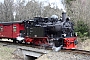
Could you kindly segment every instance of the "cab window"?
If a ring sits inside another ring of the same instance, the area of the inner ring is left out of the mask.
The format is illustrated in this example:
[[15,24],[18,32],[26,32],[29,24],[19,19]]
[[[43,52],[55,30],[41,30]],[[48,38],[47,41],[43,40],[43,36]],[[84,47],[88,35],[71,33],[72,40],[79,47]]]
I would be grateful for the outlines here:
[[3,26],[0,26],[0,31],[3,31]]
[[17,27],[15,26],[13,26],[13,32],[16,32]]

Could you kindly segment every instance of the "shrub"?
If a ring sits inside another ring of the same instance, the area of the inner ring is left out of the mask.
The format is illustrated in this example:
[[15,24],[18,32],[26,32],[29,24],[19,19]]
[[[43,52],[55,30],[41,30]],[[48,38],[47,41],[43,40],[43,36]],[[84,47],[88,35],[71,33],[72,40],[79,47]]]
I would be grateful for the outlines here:
[[86,24],[82,21],[77,21],[77,26],[75,26],[75,31],[76,31],[78,36],[81,37],[88,36],[88,32],[89,34],[88,30],[89,32],[88,25]]

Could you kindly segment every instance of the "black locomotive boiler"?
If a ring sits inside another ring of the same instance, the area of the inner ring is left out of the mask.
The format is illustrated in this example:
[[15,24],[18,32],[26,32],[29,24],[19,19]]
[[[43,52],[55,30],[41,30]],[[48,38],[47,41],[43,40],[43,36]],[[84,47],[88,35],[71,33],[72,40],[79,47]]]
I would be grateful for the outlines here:
[[24,29],[25,33],[24,34],[22,32],[22,35],[24,35],[25,40],[25,42],[29,42],[36,45],[48,45],[48,46],[52,45],[54,49],[58,48],[59,46],[60,50],[62,48],[67,49],[71,49],[76,48],[77,40],[77,38],[74,31],[73,26],[74,25],[70,20],[67,16],[66,18],[66,12],[63,12],[62,14],[62,18],[61,19],[57,19],[59,18],[55,15],[51,16],[51,18],[45,18],[39,17],[35,17],[34,20],[27,20],[23,21],[24,23],[25,31]]

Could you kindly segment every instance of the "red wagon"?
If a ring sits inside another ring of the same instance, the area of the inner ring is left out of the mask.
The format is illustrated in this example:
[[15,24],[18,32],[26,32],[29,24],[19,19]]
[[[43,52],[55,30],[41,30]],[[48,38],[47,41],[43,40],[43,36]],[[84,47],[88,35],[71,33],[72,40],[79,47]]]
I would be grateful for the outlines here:
[[16,40],[16,36],[17,38],[20,34],[20,31],[24,30],[24,28],[25,30],[24,25],[22,21],[17,21],[15,22],[1,22],[0,25],[0,38],[4,38]]

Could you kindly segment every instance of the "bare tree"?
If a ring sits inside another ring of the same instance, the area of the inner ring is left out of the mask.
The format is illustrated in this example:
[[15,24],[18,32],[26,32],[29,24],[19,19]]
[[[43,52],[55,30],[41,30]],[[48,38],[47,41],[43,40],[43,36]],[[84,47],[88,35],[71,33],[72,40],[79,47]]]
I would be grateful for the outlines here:
[[4,12],[3,10],[4,14],[4,20],[6,21],[10,21],[14,20],[13,17],[13,4],[14,0],[4,0],[4,7],[3,5],[4,9]]
[[31,0],[31,1],[27,3],[26,7],[27,13],[27,15],[28,13],[27,18],[31,19],[30,18],[37,16],[40,16],[41,14],[41,7],[37,1],[33,0]]
[[71,18],[71,19],[75,21],[82,20],[84,18],[80,16],[84,15],[83,16],[85,15],[82,13],[86,13],[85,12],[83,8],[85,7],[82,7],[82,5],[81,0],[78,0],[74,1],[68,2],[70,3],[66,5],[68,14]]
[[16,12],[15,20],[24,20],[25,18],[25,7],[24,3],[25,5],[25,0],[16,0],[17,2],[17,4],[15,4],[15,14]]
[[68,14],[74,22],[77,22],[78,20],[81,21],[79,20],[84,21],[84,23],[88,24],[89,28],[90,31],[90,25],[89,27],[90,23],[90,19],[89,21],[90,17],[90,5],[89,7],[90,3],[90,0],[78,0],[74,1],[71,1],[69,6],[69,4],[66,5],[67,7]]
[[47,6],[43,6],[43,2],[39,2],[35,0],[28,1],[28,2],[25,6],[25,0],[17,0],[17,4],[15,5],[16,7],[16,20],[25,20],[30,19],[37,16],[37,17],[41,17],[39,16],[44,17],[50,17],[50,16],[55,14],[56,15],[60,16],[61,15],[61,11],[58,7],[57,9],[57,6],[54,8],[49,7],[52,6],[50,4]]
[[4,21],[4,6],[1,2],[0,4],[0,20],[1,22]]
[[56,8],[51,8],[50,5],[49,3],[49,5],[44,7],[43,16],[45,17],[49,17],[53,15],[58,15],[60,18],[61,14],[61,10],[59,8],[58,9],[56,5]]

